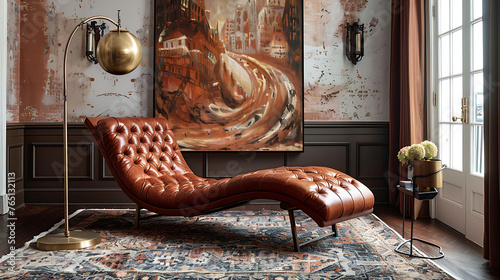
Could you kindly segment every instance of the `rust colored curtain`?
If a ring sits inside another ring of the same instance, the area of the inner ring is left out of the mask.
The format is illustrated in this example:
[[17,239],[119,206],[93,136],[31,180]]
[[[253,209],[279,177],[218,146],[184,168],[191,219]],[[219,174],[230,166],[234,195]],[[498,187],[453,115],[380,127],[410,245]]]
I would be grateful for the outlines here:
[[426,132],[425,101],[425,0],[392,0],[391,44],[390,101],[390,125],[389,170],[390,203],[394,205],[398,202],[398,193],[396,186],[401,179],[406,180],[406,168],[402,168],[397,158],[397,154],[400,148],[415,143],[419,143],[424,140]]
[[500,27],[500,22],[498,18],[500,14],[500,1],[496,0],[483,0],[484,64],[484,110],[485,116],[484,120],[485,138],[485,166],[484,187],[485,199],[484,220],[485,224],[484,245],[484,257],[490,261],[490,267],[494,269],[500,269],[500,225],[500,183],[499,140],[500,131],[499,127],[500,121],[500,101],[498,96],[499,92],[500,78],[500,59],[498,53],[500,49],[499,37]]

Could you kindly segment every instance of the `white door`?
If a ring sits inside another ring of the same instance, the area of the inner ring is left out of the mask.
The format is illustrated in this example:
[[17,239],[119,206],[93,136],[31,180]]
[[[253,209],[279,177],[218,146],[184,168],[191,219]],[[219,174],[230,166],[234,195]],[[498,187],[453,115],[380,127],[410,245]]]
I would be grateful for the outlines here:
[[436,199],[436,218],[457,230],[476,243],[482,246],[484,216],[483,157],[484,152],[483,143],[483,65],[482,0],[435,0],[433,4],[431,21],[432,31],[432,55],[435,67],[432,74],[434,83],[432,101],[433,119],[431,127],[433,138],[438,144],[439,150],[439,156],[448,167],[444,172],[444,185]]

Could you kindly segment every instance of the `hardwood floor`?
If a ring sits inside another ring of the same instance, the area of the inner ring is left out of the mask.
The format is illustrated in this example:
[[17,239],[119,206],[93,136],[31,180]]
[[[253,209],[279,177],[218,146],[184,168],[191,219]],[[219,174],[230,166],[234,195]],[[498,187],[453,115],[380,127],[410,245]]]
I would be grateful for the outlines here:
[[[500,279],[500,271],[491,271],[488,266],[488,261],[482,258],[482,248],[465,238],[463,235],[438,221],[427,218],[420,218],[414,222],[414,236],[424,239],[442,246],[445,256],[443,259],[437,260],[435,262],[461,279],[473,280],[478,279]],[[22,247],[24,243],[30,240],[36,235],[51,228],[56,223],[63,219],[62,206],[28,206],[20,209],[16,210],[15,232],[16,248]],[[400,234],[402,229],[402,223],[401,216],[398,211],[388,206],[377,205],[374,212],[381,220]],[[0,216],[0,252],[2,256],[10,252],[10,246],[8,242],[10,231],[7,226],[9,223],[7,215]],[[246,205],[239,208],[240,209],[253,210],[267,208],[274,210],[279,210],[279,206],[275,205],[266,206],[264,205]],[[435,253],[435,249],[423,244],[416,244],[417,248],[430,254]],[[405,228],[405,237],[408,238],[410,233],[410,222],[407,218]],[[78,208],[70,207],[70,214]]]
[[[418,218],[414,223],[414,236],[441,246],[445,255],[443,259],[434,260],[437,264],[449,271],[455,276],[465,280],[486,279],[500,279],[500,271],[490,271],[488,261],[483,258],[482,247],[469,240],[462,234],[439,221],[428,218]],[[382,221],[402,235],[402,215],[396,210],[389,206],[376,205],[374,212]],[[429,255],[436,255],[436,248],[417,242],[416,247]],[[410,232],[410,220],[406,218],[405,229],[405,238],[409,240]]]

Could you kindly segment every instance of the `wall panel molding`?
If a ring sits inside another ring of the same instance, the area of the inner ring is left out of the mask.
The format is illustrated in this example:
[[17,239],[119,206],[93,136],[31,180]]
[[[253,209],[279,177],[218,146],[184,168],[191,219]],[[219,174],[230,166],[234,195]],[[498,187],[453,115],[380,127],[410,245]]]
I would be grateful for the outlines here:
[[101,171],[100,178],[104,180],[114,180],[113,174],[112,173],[108,167],[106,163],[105,159],[99,151],[100,159],[100,163],[102,167],[100,169]]
[[25,170],[26,162],[25,164],[26,157],[24,141],[24,127],[19,125],[12,125],[8,124],[7,135],[6,140],[7,144],[6,149],[7,147],[6,160],[7,172],[16,172],[15,180],[16,204],[15,208],[19,208],[24,206],[24,192]]
[[15,145],[8,145],[7,150],[7,170],[10,174],[10,172],[14,172],[16,176],[15,177],[15,181],[16,183],[23,180],[24,176],[24,145],[22,144],[17,144]]
[[306,150],[309,150],[302,153],[287,153],[287,166],[309,166],[313,165],[330,167],[345,173],[350,174],[350,142],[303,142]]
[[[229,177],[259,169],[278,167],[283,165],[296,166],[318,165],[331,167],[357,178],[373,191],[377,203],[388,203],[389,192],[386,177],[389,155],[384,156],[386,149],[388,153],[389,135],[389,122],[305,122],[304,131],[304,152],[183,152],[184,157],[195,174],[199,176],[216,178]],[[33,151],[24,153],[24,174],[29,175],[19,182],[24,184],[24,192],[27,205],[50,205],[63,204],[63,181],[53,174],[40,173],[36,161],[36,154],[45,148],[55,149],[52,153],[59,153],[62,160],[62,123],[23,123],[8,126],[10,135],[16,131],[24,140],[20,143],[27,147],[32,147]],[[70,202],[75,205],[98,205],[102,206],[133,205],[131,201],[119,188],[105,162],[92,136],[83,123],[70,123],[68,130],[70,147],[83,146],[90,152],[82,162],[84,173],[80,178],[70,177]],[[255,204],[273,204],[273,202],[260,200],[251,202]]]
[[357,172],[356,172],[358,179],[362,180],[365,179],[384,179],[385,177],[384,170],[376,170],[379,169],[383,169],[383,166],[376,166],[374,165],[370,166],[369,163],[381,157],[384,161],[388,161],[389,145],[381,143],[357,143],[356,147],[357,153]]
[[[60,180],[61,176],[63,176],[64,168],[63,162],[64,146],[61,142],[57,143],[31,143],[32,151],[32,157],[30,162],[32,163],[32,179],[39,180]],[[68,145],[69,179],[73,179],[94,180],[94,142],[79,142],[77,143],[69,143]],[[86,146],[88,150],[84,150]],[[50,166],[46,165],[50,162]]]

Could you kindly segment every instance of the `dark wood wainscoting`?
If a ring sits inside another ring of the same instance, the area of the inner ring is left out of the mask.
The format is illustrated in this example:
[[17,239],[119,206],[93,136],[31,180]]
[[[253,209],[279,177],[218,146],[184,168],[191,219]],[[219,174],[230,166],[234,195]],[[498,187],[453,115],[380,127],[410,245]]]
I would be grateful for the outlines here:
[[7,145],[6,154],[7,168],[7,173],[14,173],[15,182],[14,182],[16,194],[15,193],[16,201],[16,209],[24,205],[24,183],[25,173],[24,171],[25,161],[24,128],[23,125],[13,125],[8,125],[7,132],[7,140],[6,138]]
[[[389,124],[385,122],[305,122],[304,152],[183,152],[184,157],[194,172],[200,176],[216,178],[231,177],[260,169],[284,166],[298,166],[317,165],[331,167],[351,175],[366,184],[374,193],[378,204],[388,203],[387,167],[388,163]],[[62,123],[26,123],[24,124],[8,124],[8,170],[17,174],[16,188],[20,197],[16,200],[31,205],[48,205],[63,204],[63,184],[62,180],[63,168],[63,150]],[[91,134],[82,123],[69,124],[69,162],[70,184],[70,202],[74,205],[97,205],[107,206],[132,204],[117,185],[105,163],[100,151]],[[275,202],[257,201],[256,204],[271,204]]]

